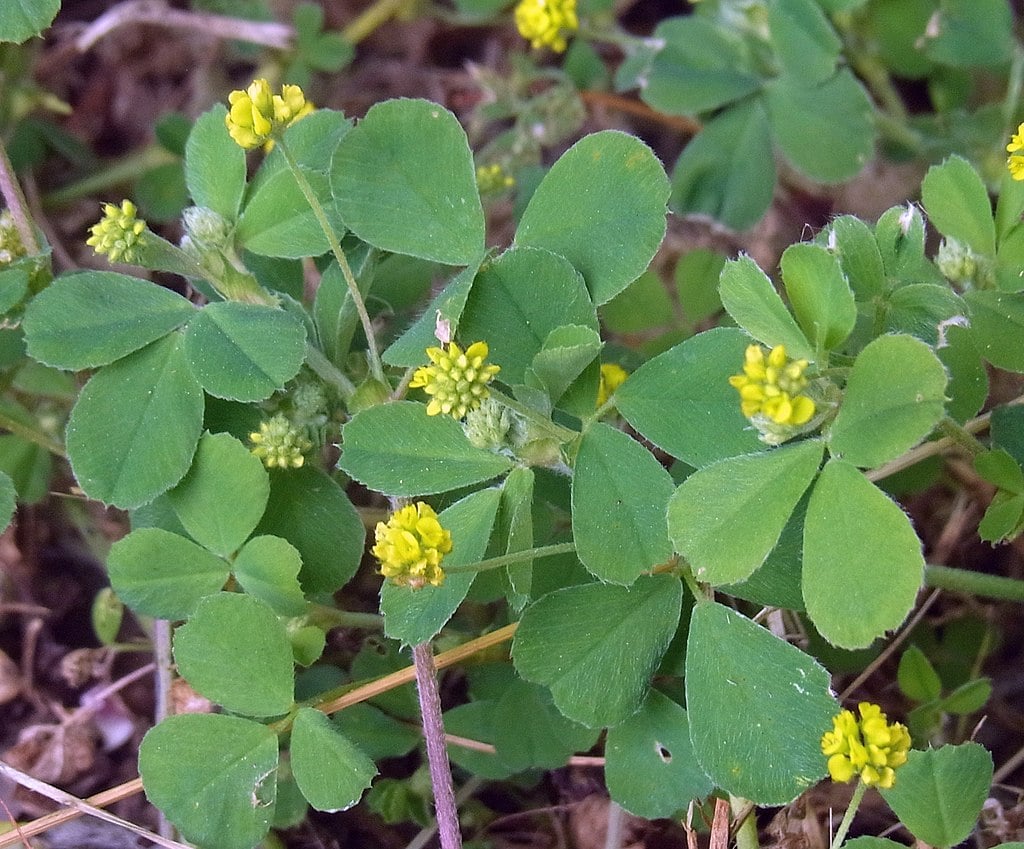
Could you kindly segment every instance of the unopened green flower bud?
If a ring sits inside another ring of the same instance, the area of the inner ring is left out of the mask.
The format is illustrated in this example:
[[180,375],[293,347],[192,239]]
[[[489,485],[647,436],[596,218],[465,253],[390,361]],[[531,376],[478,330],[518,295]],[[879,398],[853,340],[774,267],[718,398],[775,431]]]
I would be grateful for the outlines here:
[[975,281],[978,271],[978,257],[969,247],[951,236],[941,240],[936,257],[936,264],[942,274],[951,282],[961,285],[966,285]]
[[230,243],[231,224],[222,216],[213,210],[203,207],[192,206],[183,210],[182,215],[184,223],[188,236],[200,251],[207,248],[225,249]]
[[6,209],[0,212],[0,265],[7,265],[26,255],[26,251],[12,214]]
[[293,419],[298,423],[309,424],[320,424],[324,421],[327,408],[327,398],[323,388],[320,384],[310,380],[299,379],[290,392]]
[[494,451],[507,446],[509,433],[513,426],[515,415],[511,410],[492,398],[487,398],[481,403],[480,407],[467,413],[464,424],[464,430],[470,443],[479,449]]
[[561,444],[558,439],[548,436],[533,439],[529,439],[516,449],[516,454],[520,460],[531,466],[555,467],[562,463]]

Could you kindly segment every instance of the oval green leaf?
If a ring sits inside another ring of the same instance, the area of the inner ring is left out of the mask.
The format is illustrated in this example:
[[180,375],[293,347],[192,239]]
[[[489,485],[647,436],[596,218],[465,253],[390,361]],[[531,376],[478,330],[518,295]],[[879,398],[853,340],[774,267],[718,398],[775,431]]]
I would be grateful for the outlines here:
[[472,446],[457,422],[445,415],[428,416],[423,404],[400,401],[371,407],[358,413],[343,427],[343,450],[339,465],[345,472],[371,489],[392,495],[413,496],[443,492],[491,479],[509,470],[512,465],[510,459]]
[[993,774],[992,755],[979,743],[969,742],[958,746],[948,745],[925,751],[914,750],[910,752],[906,763],[897,770],[894,787],[880,792],[900,820],[918,840],[935,847],[950,847],[966,839],[975,826],[989,792]]
[[728,378],[742,369],[745,348],[750,344],[750,337],[738,329],[720,328],[700,334],[645,363],[616,391],[616,404],[619,411],[638,432],[660,448],[693,466],[700,467],[722,458],[756,452],[765,448],[741,412],[737,392],[728,382]]
[[35,297],[26,310],[23,324],[27,353],[40,362],[60,369],[79,370],[106,365],[135,351],[165,335],[196,315],[196,309],[188,300],[169,290],[140,279],[112,272],[88,271],[60,277]]
[[190,470],[178,485],[168,491],[167,497],[182,525],[193,539],[217,554],[227,556],[239,548],[256,526],[263,514],[269,494],[269,478],[261,462],[238,440],[226,433],[213,434],[206,432],[199,441]]
[[225,122],[227,108],[222,104],[217,104],[198,118],[189,134],[185,149],[185,181],[194,204],[214,211],[230,222],[234,222],[238,214],[246,184],[246,153],[229,135]]
[[866,346],[857,357],[849,376],[838,414],[828,434],[829,449],[832,454],[860,467],[873,468],[893,459],[913,447],[931,432],[944,414],[947,377],[944,367],[929,346],[917,339],[904,335],[888,335],[877,338]]
[[825,183],[837,183],[854,177],[872,157],[875,139],[874,108],[864,88],[847,68],[843,68],[822,83],[810,85],[799,75],[778,77],[766,85],[766,101],[775,141],[785,156],[796,169],[812,179]]
[[700,469],[689,476],[675,492],[668,504],[668,531],[675,549],[689,561],[698,580],[718,585],[743,581],[761,566],[778,541],[783,529],[818,469],[823,453],[823,443],[813,440],[758,454],[726,459]]
[[188,471],[201,430],[204,402],[202,391],[185,361],[180,334],[174,333],[98,371],[83,389],[69,419],[66,434],[67,453],[79,485],[88,497],[126,510],[147,503],[177,483]]
[[185,348],[192,371],[207,392],[217,397],[240,401],[259,401],[268,397],[297,373],[305,358],[305,330],[301,322],[292,314],[273,307],[235,302],[219,302],[207,305],[190,324],[185,338]]
[[646,269],[665,236],[669,183],[661,165],[649,148],[637,138],[617,131],[604,131],[584,137],[558,159],[535,191],[518,225],[516,245],[544,249],[563,256],[583,275],[594,302],[599,305],[611,300]]
[[697,763],[693,751],[687,714],[683,708],[656,690],[651,690],[640,711],[608,731],[605,749],[605,779],[612,799],[632,814],[650,819],[674,816],[688,807],[690,801],[704,798],[713,788],[713,784]]
[[264,516],[257,528],[257,533],[284,538],[299,552],[302,562],[299,578],[303,591],[308,594],[332,593],[348,582],[358,568],[364,549],[365,533],[360,516],[342,488],[324,472],[310,465],[299,469],[277,470],[270,472],[270,496]]
[[[255,185],[239,219],[235,234],[238,243],[253,253],[272,257],[299,258],[323,254],[330,250],[330,243],[310,205],[291,172],[285,168],[274,170]],[[317,171],[303,169],[304,176],[322,208],[335,236],[340,239],[344,233],[345,227],[333,201],[327,176]]]
[[923,579],[924,565],[920,542],[904,512],[850,463],[833,459],[826,464],[812,492],[804,526],[803,593],[807,613],[823,637],[834,645],[848,649],[863,648],[890,629],[898,627],[910,612]]
[[852,333],[857,317],[857,310],[852,290],[843,273],[837,257],[819,245],[804,243],[792,245],[784,251],[781,260],[781,270],[786,292],[800,326],[817,351],[836,349]]
[[489,345],[489,361],[501,366],[500,381],[510,385],[522,382],[526,371],[552,331],[567,325],[578,325],[597,332],[598,326],[596,312],[580,274],[563,258],[548,251],[520,247],[510,249],[492,262],[484,264],[477,275],[458,324],[460,337],[468,344],[482,339]]
[[313,808],[322,811],[342,811],[354,805],[369,786],[377,770],[372,760],[342,734],[322,712],[304,706],[298,712],[293,723],[290,743],[291,767],[296,781],[303,795]]
[[638,710],[649,688],[650,680],[674,635],[681,609],[682,585],[676,577],[662,575],[638,579],[631,588],[597,584],[570,587],[550,593],[525,610],[516,634],[511,656],[522,678],[550,687],[556,706],[566,717],[592,728],[616,725]]
[[120,599],[138,613],[156,618],[174,620],[187,618],[202,598],[217,592],[223,587],[230,574],[229,566],[225,561],[188,539],[158,528],[138,528],[114,544],[108,555],[107,568],[112,587]]
[[744,328],[755,339],[771,347],[782,344],[791,358],[814,360],[815,350],[783,302],[771,281],[751,257],[742,256],[735,260],[727,261],[722,271],[720,281],[720,294],[723,306],[740,327]]
[[17,2],[6,2],[0,5],[0,42],[20,43],[38,35],[51,24],[60,9],[60,0],[17,0]]
[[666,561],[671,554],[666,521],[665,508],[673,489],[672,478],[650,452],[622,431],[597,422],[583,435],[575,460],[572,481],[572,522],[577,556],[588,570],[601,580],[628,586],[655,565]]
[[786,73],[793,74],[810,83],[820,82],[831,76],[835,69],[842,45],[841,41],[818,3],[813,0],[778,0],[768,8],[768,25],[776,55]]
[[733,230],[744,231],[754,226],[761,218],[771,203],[776,180],[775,158],[764,155],[772,146],[769,123],[761,99],[751,99],[734,105],[708,120],[701,131],[687,144],[676,163],[672,176],[672,192],[669,203],[672,211],[680,215],[707,215]]
[[331,185],[345,224],[364,241],[384,250],[416,256],[451,265],[468,265],[484,251],[485,221],[477,189],[473,158],[465,133],[453,114],[438,104],[424,100],[398,99],[377,103],[344,138],[335,152],[331,172]]
[[676,115],[694,115],[712,110],[741,99],[760,88],[760,80],[746,66],[746,57],[738,42],[725,34],[724,30],[711,21],[697,16],[668,18],[660,23],[654,32],[652,41],[661,45],[653,57],[649,72],[644,75],[643,99],[657,110]]
[[732,610],[716,603],[697,603],[692,615],[687,648],[685,681],[690,733],[696,758],[711,780],[725,791],[763,805],[785,805],[817,782],[827,770],[820,748],[821,733],[829,729],[831,717],[838,711],[834,698],[829,694],[830,676],[813,658]]
[[284,626],[270,607],[256,598],[240,593],[223,592],[205,597],[198,605],[187,623],[178,628],[174,637],[174,656],[180,673],[197,692],[222,705],[231,712],[257,717],[274,716],[286,713],[293,704],[294,672],[291,646]]
[[148,799],[163,811],[187,840],[200,846],[221,849],[250,849],[268,833],[274,814],[277,788],[278,736],[267,726],[243,718],[217,714],[185,714],[167,718],[146,733],[139,750],[139,769]]
[[5,472],[0,471],[0,533],[8,527],[13,516],[16,505],[17,494],[14,482],[10,476]]
[[970,309],[971,331],[979,352],[984,358],[997,367],[1024,374],[1024,347],[1020,343],[1024,329],[1024,293],[984,291],[973,290],[964,295]]
[[298,578],[302,564],[298,551],[284,539],[275,536],[263,535],[249,540],[240,550],[232,563],[232,570],[240,586],[249,594],[265,602],[278,614],[284,616],[300,616],[307,611],[307,605]]
[[932,166],[925,176],[921,186],[922,202],[933,226],[946,237],[955,239],[979,254],[990,257],[995,254],[996,234],[991,202],[984,182],[969,162],[961,157],[953,155],[940,164]]
[[575,753],[587,751],[597,741],[598,731],[579,724],[563,716],[553,704],[550,692],[542,687],[516,678],[506,687],[492,713],[493,740],[498,756],[504,764],[517,772],[532,768],[553,769],[560,767]]

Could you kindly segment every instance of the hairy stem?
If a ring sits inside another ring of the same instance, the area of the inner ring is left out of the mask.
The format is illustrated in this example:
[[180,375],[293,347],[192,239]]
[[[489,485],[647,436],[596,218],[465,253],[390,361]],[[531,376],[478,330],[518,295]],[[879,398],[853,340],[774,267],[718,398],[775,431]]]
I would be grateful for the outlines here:
[[544,546],[513,552],[473,563],[448,566],[444,568],[445,574],[452,574],[470,572],[481,572],[534,559],[575,551],[575,544],[570,542]]
[[460,849],[462,843],[451,771],[446,748],[443,722],[433,653],[428,641],[413,646],[413,655],[423,730],[425,739],[439,833],[441,849]]
[[18,182],[4,146],[0,141],[0,192],[13,218],[26,253],[30,255],[36,255],[40,253],[40,247],[36,239],[27,202]]
[[321,379],[337,388],[343,400],[347,403],[355,393],[356,387],[324,354],[319,348],[308,342],[306,349],[306,363]]
[[985,597],[1020,602],[1024,602],[1024,581],[1001,576],[981,573],[968,570],[928,564],[925,568],[925,584],[931,587]]
[[861,780],[859,779],[848,807],[831,843],[830,849],[839,849],[842,845],[844,841],[868,786]]
[[377,346],[374,329],[363,298],[345,254],[324,210],[301,168],[283,139],[278,139],[278,145],[299,187],[310,206],[320,226],[326,237],[348,287],[350,296],[355,306],[367,340],[370,367],[373,377],[388,386]]

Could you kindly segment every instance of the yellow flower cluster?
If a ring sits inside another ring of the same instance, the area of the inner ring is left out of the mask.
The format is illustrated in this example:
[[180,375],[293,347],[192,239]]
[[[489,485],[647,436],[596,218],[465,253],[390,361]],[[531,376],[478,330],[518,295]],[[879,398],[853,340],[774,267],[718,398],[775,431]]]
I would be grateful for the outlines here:
[[380,574],[397,585],[418,589],[425,585],[440,586],[445,578],[441,565],[444,556],[452,551],[451,533],[441,525],[434,510],[425,502],[418,502],[401,508],[393,513],[386,523],[380,521],[375,527],[375,544],[371,551],[380,563]]
[[145,240],[143,234],[147,226],[145,221],[136,217],[137,208],[130,200],[123,200],[120,207],[109,203],[103,206],[104,214],[100,221],[90,228],[91,235],[85,242],[98,254],[107,256],[110,262],[138,263]]
[[828,771],[833,781],[844,783],[857,776],[867,785],[875,785],[884,789],[892,788],[895,778],[894,770],[906,762],[911,740],[907,727],[899,723],[890,724],[878,705],[863,702],[858,705],[860,720],[851,711],[845,710],[833,718],[833,730],[825,733],[821,741],[822,752],[828,759]]
[[427,407],[428,416],[443,413],[460,420],[470,411],[478,408],[481,402],[489,396],[487,385],[500,370],[499,366],[485,363],[489,350],[487,344],[481,341],[470,345],[465,352],[454,342],[449,343],[447,350],[437,347],[426,348],[426,354],[433,364],[418,368],[409,386],[413,388],[422,388],[431,398]]
[[798,426],[807,423],[815,413],[815,403],[809,396],[799,394],[807,385],[807,379],[804,374],[808,364],[808,360],[789,360],[783,345],[773,347],[766,357],[764,349],[757,344],[746,347],[743,373],[729,377],[729,382],[740,394],[742,414],[748,418],[763,416],[776,425]]
[[602,407],[627,378],[629,374],[626,370],[616,363],[605,363],[600,366],[600,379],[596,407]]
[[576,0],[520,0],[514,11],[515,21],[519,32],[535,49],[547,46],[557,52],[564,52],[567,46],[566,34],[576,31],[579,25],[576,13]]
[[280,94],[273,94],[267,80],[261,78],[253,81],[246,90],[237,90],[230,93],[229,98],[230,107],[225,122],[231,138],[244,149],[253,149],[271,140],[272,136],[314,111],[313,105],[306,100],[301,88],[294,85],[283,85]]
[[501,164],[497,163],[487,165],[481,165],[476,170],[476,178],[478,189],[481,194],[494,194],[515,186],[515,179],[505,171]]
[[1006,149],[1009,154],[1007,161],[1007,166],[1013,179],[1020,181],[1024,181],[1024,123],[1019,125],[1016,133],[1012,135],[1011,140]]
[[280,413],[260,424],[260,430],[249,434],[249,439],[253,444],[250,452],[259,458],[267,468],[301,468],[305,459],[304,454],[312,448],[313,444],[287,417]]

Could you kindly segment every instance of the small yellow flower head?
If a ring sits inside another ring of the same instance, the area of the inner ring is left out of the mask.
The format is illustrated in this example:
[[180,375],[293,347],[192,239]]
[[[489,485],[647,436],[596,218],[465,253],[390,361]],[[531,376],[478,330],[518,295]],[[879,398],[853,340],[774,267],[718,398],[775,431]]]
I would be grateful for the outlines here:
[[230,108],[225,120],[228,131],[234,141],[245,149],[253,149],[271,140],[272,136],[313,111],[313,105],[307,102],[300,87],[292,85],[283,85],[280,94],[273,94],[267,80],[261,78],[253,81],[246,90],[237,90],[230,93],[229,98]]
[[444,573],[441,567],[442,558],[452,550],[451,533],[441,525],[434,510],[425,502],[418,502],[401,508],[392,514],[387,523],[379,522],[375,529],[375,545],[370,551],[380,562],[380,573],[394,584],[419,589],[425,585],[440,586],[444,580]]
[[418,368],[409,386],[413,388],[422,388],[431,398],[427,407],[428,416],[443,413],[461,420],[468,412],[477,408],[489,395],[487,385],[500,370],[499,366],[485,363],[489,350],[486,342],[477,342],[469,346],[464,353],[456,343],[450,342],[446,350],[435,346],[425,350],[432,364]]
[[564,52],[567,46],[566,34],[576,31],[579,25],[576,13],[576,0],[520,0],[514,11],[515,21],[519,32],[535,49],[547,46],[556,52]]
[[628,377],[630,373],[616,363],[603,363],[600,368],[600,379],[596,406],[601,408]]
[[268,469],[278,468],[282,469],[302,467],[305,459],[304,454],[313,447],[312,442],[286,417],[280,413],[260,424],[260,430],[249,434],[249,439],[253,446],[250,450],[252,454],[258,457]]
[[1013,180],[1024,181],[1024,123],[1019,125],[1016,133],[1012,135],[1011,140],[1006,149],[1009,154],[1007,161],[1007,165]]
[[808,360],[792,360],[788,358],[783,345],[776,346],[766,356],[763,348],[757,344],[746,347],[743,373],[729,377],[729,382],[740,394],[742,414],[756,423],[762,417],[770,424],[781,426],[799,426],[807,423],[815,413],[815,403],[809,396],[800,394],[808,382],[804,374],[808,364]]
[[479,194],[495,194],[511,188],[515,185],[515,180],[511,175],[507,174],[500,163],[493,163],[489,165],[481,165],[476,170],[476,177]]
[[861,718],[856,718],[852,711],[845,710],[833,718],[833,730],[825,733],[821,741],[822,752],[828,759],[828,771],[833,781],[844,783],[858,776],[865,784],[887,789],[893,786],[895,778],[894,770],[906,762],[911,740],[907,727],[899,723],[890,724],[878,705],[862,702],[857,706]]
[[144,232],[147,226],[145,221],[136,217],[137,209],[131,201],[124,199],[119,207],[113,204],[104,204],[103,209],[104,214],[100,221],[90,228],[91,235],[85,242],[98,254],[107,256],[110,262],[139,263],[145,242]]

